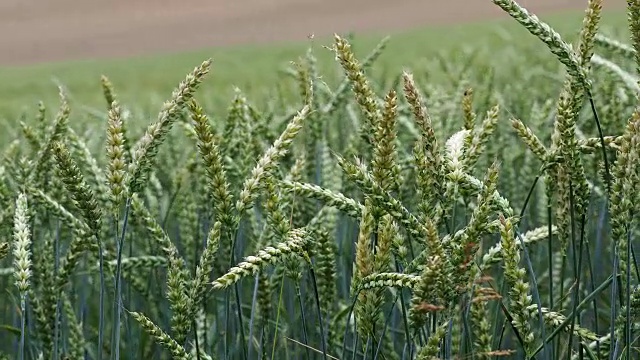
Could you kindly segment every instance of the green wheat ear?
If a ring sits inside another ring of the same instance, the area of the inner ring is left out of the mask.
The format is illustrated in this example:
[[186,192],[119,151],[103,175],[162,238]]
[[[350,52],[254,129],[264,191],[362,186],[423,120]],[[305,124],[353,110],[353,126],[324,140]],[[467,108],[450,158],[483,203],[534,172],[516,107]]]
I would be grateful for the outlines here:
[[384,100],[384,105],[383,114],[375,130],[374,139],[374,145],[372,165],[372,174],[375,180],[385,191],[396,192],[399,190],[399,180],[400,170],[398,166],[398,156],[396,148],[396,126],[398,114],[398,100],[395,91],[391,89]]
[[117,100],[115,93],[114,87],[110,80],[106,75],[102,75],[100,81],[101,79],[101,86],[103,91],[103,95],[106,101],[108,110],[109,109],[113,108],[112,107],[113,102]]
[[207,60],[190,72],[174,91],[170,100],[165,102],[155,122],[149,125],[144,135],[135,145],[132,151],[132,157],[127,174],[127,186],[131,193],[139,193],[143,188],[148,178],[160,145],[164,141],[177,118],[178,114],[189,100],[193,97],[194,93],[208,72],[211,64],[211,60]]
[[520,267],[520,252],[514,234],[513,226],[510,219],[506,219],[501,215],[500,221],[501,223],[501,242],[504,261],[503,267],[506,280],[511,290],[509,292],[510,309],[513,316],[512,322],[516,329],[520,332],[524,345],[526,354],[530,354],[536,337],[531,327],[529,313],[527,309],[532,304],[529,284],[526,280],[527,277],[525,269]]
[[15,285],[18,289],[20,296],[21,325],[20,330],[21,335],[20,340],[20,358],[24,359],[25,350],[26,316],[27,294],[31,291],[30,286],[32,275],[32,256],[31,252],[32,236],[29,221],[27,197],[24,193],[20,193],[15,203],[14,230],[13,238],[14,242],[13,252]]
[[[454,275],[454,268],[449,255],[445,251],[442,241],[438,235],[437,230],[431,221],[427,221],[428,234],[426,238],[426,243],[430,254],[415,286],[409,313],[409,319],[414,329],[418,329],[425,324],[429,319],[429,315],[437,311],[444,310],[449,306],[449,301],[452,300],[454,287],[451,283],[451,279]],[[409,270],[410,266],[406,268]]]
[[357,60],[352,51],[349,42],[344,38],[336,34],[334,37],[334,49],[337,59],[350,83],[358,104],[365,114],[366,122],[362,125],[360,130],[363,138],[369,143],[373,141],[372,137],[379,122],[382,118],[382,113],[377,102],[377,97],[373,91],[369,82],[364,72],[362,64]]
[[358,186],[361,191],[371,198],[374,204],[382,209],[392,216],[398,223],[402,224],[411,235],[421,238],[426,237],[426,229],[417,217],[410,212],[404,205],[381,187],[375,180],[364,164],[360,163],[354,164],[337,155],[336,156],[339,164],[347,178]]
[[562,39],[561,35],[546,23],[542,22],[537,16],[531,13],[513,0],[491,0],[519,23],[525,27],[530,33],[546,44],[549,49],[567,69],[570,75],[580,84],[586,89],[591,89],[591,84],[585,71],[581,64],[580,59],[570,45]]
[[414,146],[413,158],[416,168],[416,183],[420,199],[418,206],[420,218],[437,218],[443,205],[442,195],[446,187],[445,174],[445,159],[433,126],[431,117],[428,112],[425,101],[420,93],[414,80],[413,75],[407,72],[403,72],[403,85],[404,95],[409,104],[414,121],[419,128],[420,137]]
[[307,240],[307,233],[305,229],[294,229],[289,232],[286,240],[273,246],[268,246],[261,250],[254,256],[248,256],[240,263],[232,268],[225,274],[214,281],[212,285],[214,289],[223,289],[229,287],[243,278],[254,275],[259,271],[268,265],[282,262],[286,257],[294,255],[307,259],[308,255],[305,249]]
[[40,139],[35,129],[31,126],[27,124],[22,121],[20,121],[20,126],[23,134],[26,139],[29,143],[32,149],[36,150],[40,148],[41,146]]
[[208,196],[214,201],[215,205],[216,213],[222,224],[227,227],[233,226],[231,220],[235,210],[232,203],[233,198],[230,190],[231,186],[229,183],[222,152],[215,140],[213,131],[209,122],[209,118],[205,115],[204,110],[195,100],[191,100],[188,105],[191,115],[197,139],[197,147],[204,164],[207,178],[209,179],[207,186]]
[[340,210],[355,219],[359,219],[361,217],[363,210],[363,205],[341,193],[332,191],[313,184],[294,182],[288,180],[284,180],[279,184],[286,190],[294,192],[299,196],[318,200],[326,205]]
[[512,119],[512,126],[515,130],[517,134],[524,143],[539,159],[544,161],[547,157],[548,153],[547,149],[539,138],[534,134],[532,130],[528,127],[521,121],[517,119]]
[[639,189],[638,162],[640,162],[640,108],[636,108],[628,122],[620,143],[620,147],[617,153],[617,158],[612,170],[613,174],[612,194],[609,209],[611,214],[611,237],[618,255],[620,264],[618,268],[620,273],[620,289],[626,293],[628,267],[633,265],[628,263],[629,244],[628,239],[633,210],[636,206],[633,202]]
[[186,350],[159,327],[144,315],[138,312],[129,312],[130,314],[140,325],[154,340],[154,341],[163,346],[165,350],[171,353],[173,359],[187,360],[191,358]]
[[600,24],[603,0],[589,0],[579,37],[579,42],[577,52],[582,65],[588,69],[590,68],[589,60],[593,55],[593,51],[598,30]]
[[310,111],[309,105],[305,105],[293,118],[288,124],[280,136],[258,161],[251,173],[245,180],[241,191],[236,202],[236,217],[243,216],[246,211],[250,208],[257,197],[263,179],[271,174],[277,166],[281,158],[287,154],[297,134],[301,131],[304,122]]
[[126,159],[125,137],[120,105],[114,101],[111,105],[108,115],[107,142],[106,149],[108,163],[106,172],[107,180],[110,190],[110,200],[112,204],[112,211],[115,215],[122,204],[122,200],[126,196],[125,173],[127,164]]
[[473,109],[473,96],[474,92],[472,88],[468,88],[463,92],[462,104],[462,108],[464,116],[464,126],[463,128],[470,131],[475,128],[475,121],[477,116]]
[[13,253],[14,259],[14,264],[15,286],[19,289],[21,296],[25,296],[29,288],[29,283],[31,276],[31,253],[30,249],[31,241],[31,232],[29,226],[28,208],[26,195],[22,192],[16,201],[16,208],[14,224],[14,249]]
[[76,315],[69,295],[65,293],[63,295],[63,302],[62,306],[65,317],[68,324],[69,334],[69,356],[74,359],[78,359],[84,357],[84,352],[87,342],[83,333],[83,328],[81,322]]
[[76,206],[81,212],[83,217],[89,228],[95,235],[99,234],[101,229],[102,214],[95,198],[93,191],[87,184],[84,178],[66,146],[63,143],[57,142],[53,144],[53,150],[57,163],[57,167],[60,177],[64,183]]
[[55,119],[50,133],[44,141],[44,144],[37,153],[32,172],[31,171],[29,181],[39,180],[50,163],[51,154],[55,143],[61,141],[64,137],[68,129],[68,123],[71,110],[66,95],[60,87],[59,91],[60,103],[60,107]]
[[634,55],[636,68],[636,73],[640,73],[640,5],[637,1],[631,0],[627,0],[627,17],[629,29],[630,30],[632,46],[635,51]]
[[221,233],[221,222],[216,222],[208,233],[206,245],[196,269],[195,276],[191,283],[191,286],[189,290],[190,306],[190,313],[193,317],[197,312],[197,310],[204,298],[206,290],[206,286],[212,273],[215,261],[215,255],[218,250]]
[[7,243],[0,243],[0,260],[7,256],[8,254],[10,249],[10,245]]
[[622,56],[628,59],[634,59],[636,52],[633,47],[628,45],[624,43],[608,37],[602,34],[595,34],[594,41],[595,45],[601,46],[614,54]]

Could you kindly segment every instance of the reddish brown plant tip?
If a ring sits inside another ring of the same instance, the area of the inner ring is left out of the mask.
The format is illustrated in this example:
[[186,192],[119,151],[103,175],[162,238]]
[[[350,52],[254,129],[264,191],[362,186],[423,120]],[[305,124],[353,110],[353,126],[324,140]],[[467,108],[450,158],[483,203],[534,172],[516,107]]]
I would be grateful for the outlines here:
[[472,303],[479,303],[492,301],[497,300],[501,300],[503,297],[498,294],[493,294],[495,295],[491,295],[475,297],[472,299]]
[[435,312],[444,310],[445,308],[444,306],[431,304],[426,303],[422,303],[416,306],[416,310],[426,312]]
[[[486,283],[490,282],[494,280],[493,277],[489,276],[479,276],[475,281],[476,284]],[[479,289],[479,291],[483,290],[484,289]]]

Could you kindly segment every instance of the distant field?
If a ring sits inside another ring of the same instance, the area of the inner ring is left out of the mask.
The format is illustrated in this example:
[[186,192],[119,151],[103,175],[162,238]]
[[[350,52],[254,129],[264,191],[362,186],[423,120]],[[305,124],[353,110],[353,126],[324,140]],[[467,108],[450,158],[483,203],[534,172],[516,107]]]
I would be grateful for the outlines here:
[[[225,104],[230,97],[233,86],[238,86],[254,100],[264,99],[264,93],[272,90],[283,78],[279,71],[304,53],[310,44],[314,46],[320,69],[330,84],[335,80],[332,76],[336,68],[330,52],[322,47],[331,43],[330,33],[315,38],[312,43],[305,40],[264,44],[251,43],[250,39],[237,39],[238,45],[228,45],[192,51],[117,58],[74,60],[18,66],[0,67],[0,116],[13,120],[25,111],[32,115],[37,101],[42,100],[54,107],[57,100],[56,82],[64,84],[70,94],[76,113],[84,106],[102,108],[99,80],[101,74],[109,75],[126,104],[138,106],[155,113],[159,101],[163,101],[183,75],[206,58],[212,57],[214,61],[212,73],[200,94],[216,105]],[[479,56],[496,56],[505,51],[517,51],[518,47],[538,47],[546,54],[540,43],[512,20],[503,17],[499,20],[479,20],[467,13],[460,18],[470,20],[463,24],[456,22],[434,21],[437,25],[404,31],[393,31],[390,23],[374,31],[365,27],[359,29],[372,31],[356,33],[355,52],[362,57],[387,34],[391,35],[388,47],[375,68],[377,72],[390,71],[397,75],[404,66],[417,70],[436,60],[435,55],[439,53],[445,54],[470,46],[476,48]],[[566,11],[541,17],[570,37],[582,19],[582,11]],[[615,8],[605,13],[604,32],[616,34],[616,24],[624,24],[624,13]],[[492,6],[479,8],[478,12],[488,16],[499,14]],[[533,9],[546,7],[540,2],[531,1]],[[336,25],[336,31],[350,29],[342,25]],[[284,36],[282,40],[296,40]],[[74,56],[82,58],[81,52]]]
[[[213,0],[191,0],[184,2],[164,0],[113,0],[106,2],[94,0],[0,0],[0,65],[20,65],[64,60],[115,58],[162,53],[171,53],[222,46],[270,43],[276,41],[302,41],[310,34],[322,36],[351,31],[362,33],[372,31],[384,32],[466,22],[506,16],[489,0],[406,0],[399,2],[380,0],[250,0],[237,1]],[[547,14],[559,11],[583,9],[587,1],[569,0],[522,0],[521,4],[534,12]],[[605,9],[620,8],[624,0],[609,0],[604,2]]]

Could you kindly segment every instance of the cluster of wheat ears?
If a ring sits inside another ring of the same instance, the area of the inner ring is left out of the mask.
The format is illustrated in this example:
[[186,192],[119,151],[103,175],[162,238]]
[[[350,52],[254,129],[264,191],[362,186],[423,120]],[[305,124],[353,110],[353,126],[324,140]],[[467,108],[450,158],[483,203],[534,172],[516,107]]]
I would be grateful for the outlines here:
[[565,77],[558,97],[521,103],[531,117],[522,120],[506,115],[493,92],[479,102],[476,90],[460,82],[454,99],[443,97],[436,87],[418,87],[411,72],[405,71],[384,89],[364,74],[384,49],[383,42],[362,62],[355,57],[348,39],[336,35],[331,49],[345,76],[334,91],[322,83],[311,48],[291,69],[301,96],[300,106],[292,111],[259,111],[238,89],[225,119],[211,119],[194,95],[213,65],[208,59],[187,75],[144,132],[134,138],[135,124],[106,76],[101,80],[107,107],[105,140],[93,130],[81,135],[70,125],[71,108],[61,87],[60,108],[49,123],[47,109],[41,105],[34,123],[21,122],[21,138],[5,147],[0,168],[0,284],[6,284],[0,305],[0,349],[5,359],[312,359],[560,358],[631,359],[640,319],[640,276],[632,241],[640,234],[634,220],[640,199],[640,108],[638,104],[640,57],[640,0],[627,0],[631,46],[598,33],[602,0],[590,0],[576,45],[568,43],[555,31],[512,0],[492,1],[543,42],[562,65]]

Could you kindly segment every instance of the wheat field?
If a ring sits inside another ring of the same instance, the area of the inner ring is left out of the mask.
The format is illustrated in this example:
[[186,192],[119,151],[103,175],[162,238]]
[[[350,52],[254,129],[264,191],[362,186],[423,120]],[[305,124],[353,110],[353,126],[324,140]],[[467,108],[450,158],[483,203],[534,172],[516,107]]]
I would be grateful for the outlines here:
[[[589,0],[581,23],[570,40],[514,0],[492,0],[493,5],[509,16],[539,47],[497,54],[491,50],[455,50],[420,71],[399,66],[371,76],[387,46],[387,38],[361,56],[356,55],[357,40],[337,33],[322,51],[331,51],[328,59],[318,54],[318,47],[309,47],[282,73],[292,97],[274,89],[270,101],[256,102],[238,86],[224,112],[211,110],[211,100],[200,92],[216,68],[215,58],[196,63],[152,114],[125,102],[107,74],[100,78],[102,105],[79,123],[64,85],[59,87],[57,108],[42,103],[19,121],[15,137],[2,149],[0,168],[0,271],[0,358],[9,359],[540,359],[638,359],[637,340],[640,327],[640,269],[636,258],[640,183],[640,108],[638,104],[640,57],[640,1],[628,0],[623,37],[602,31],[602,0]],[[495,75],[489,65],[497,60],[509,65],[510,73]],[[326,76],[321,70],[332,66],[339,70]]]

